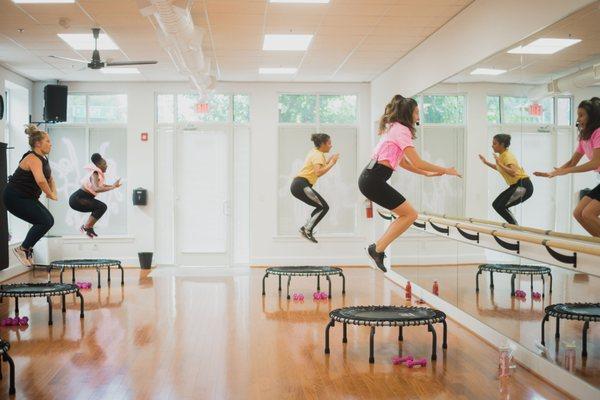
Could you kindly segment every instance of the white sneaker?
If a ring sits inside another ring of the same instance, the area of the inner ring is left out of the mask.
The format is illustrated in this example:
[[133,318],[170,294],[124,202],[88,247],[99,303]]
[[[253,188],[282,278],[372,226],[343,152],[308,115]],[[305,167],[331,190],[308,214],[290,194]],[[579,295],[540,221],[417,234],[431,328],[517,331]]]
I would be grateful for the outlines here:
[[13,251],[19,262],[24,266],[31,267],[32,265],[28,257],[28,252],[23,249],[20,246],[18,247],[13,248]]

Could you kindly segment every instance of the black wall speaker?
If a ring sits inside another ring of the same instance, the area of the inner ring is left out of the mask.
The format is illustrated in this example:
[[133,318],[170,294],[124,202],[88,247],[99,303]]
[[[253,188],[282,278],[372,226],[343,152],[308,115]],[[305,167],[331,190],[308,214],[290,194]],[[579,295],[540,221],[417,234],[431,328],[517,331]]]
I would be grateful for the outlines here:
[[67,113],[67,98],[68,90],[67,86],[61,85],[46,85],[44,89],[44,122],[65,122]]
[[1,93],[0,96],[0,120],[2,120],[4,115],[4,99]]

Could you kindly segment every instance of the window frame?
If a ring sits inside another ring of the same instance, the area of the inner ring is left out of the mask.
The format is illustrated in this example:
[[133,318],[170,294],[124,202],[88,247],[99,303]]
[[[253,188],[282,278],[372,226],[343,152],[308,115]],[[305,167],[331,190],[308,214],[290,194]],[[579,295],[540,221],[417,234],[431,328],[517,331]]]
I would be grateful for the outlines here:
[[[279,91],[276,93],[277,97],[277,106],[278,112],[277,125],[315,125],[320,130],[321,125],[332,126],[359,127],[360,123],[360,94],[356,92],[344,92],[340,93],[326,92],[299,92]],[[346,96],[351,95],[356,97],[356,118],[355,122],[351,124],[329,123],[321,123],[319,110],[320,106],[320,96]],[[303,122],[299,123],[293,122],[281,122],[279,119],[279,100],[281,95],[301,95],[316,96],[315,109],[315,115],[316,117],[315,122]]]
[[[432,93],[426,92],[413,97],[417,102],[419,106],[420,110],[420,115],[422,115],[422,122],[420,122],[420,126],[446,126],[450,127],[463,126],[467,127],[468,116],[467,112],[468,112],[467,102],[468,98],[468,93],[464,92],[452,93],[451,94],[434,92]],[[453,97],[463,97],[464,100],[463,121],[462,123],[452,123],[442,122],[444,123],[427,122],[425,121],[424,98],[426,96]]]
[[[80,91],[76,91],[74,92],[69,92],[67,96],[74,95],[81,95],[85,97],[85,106],[86,114],[84,122],[77,122],[67,121],[56,123],[58,125],[66,125],[70,126],[83,125],[99,125],[105,127],[111,125],[127,126],[129,119],[129,96],[127,92],[98,92],[94,91],[90,92]],[[89,117],[89,96],[99,96],[97,95],[108,96],[114,96],[118,95],[125,96],[127,106],[126,117],[125,121],[121,121],[117,122],[113,121],[107,122],[90,122]],[[68,103],[67,106],[68,109]]]

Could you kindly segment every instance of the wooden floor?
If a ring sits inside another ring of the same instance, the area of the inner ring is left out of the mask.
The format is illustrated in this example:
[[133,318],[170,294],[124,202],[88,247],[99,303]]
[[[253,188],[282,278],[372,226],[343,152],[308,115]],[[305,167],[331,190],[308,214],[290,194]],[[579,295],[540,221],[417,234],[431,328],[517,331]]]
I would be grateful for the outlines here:
[[[455,323],[449,320],[448,350],[444,352],[438,347],[438,360],[421,369],[392,365],[391,357],[400,353],[430,358],[431,336],[424,327],[404,328],[404,342],[397,342],[397,329],[378,327],[375,339],[375,364],[368,364],[368,328],[352,326],[348,330],[348,344],[341,344],[342,330],[338,324],[331,331],[331,355],[324,355],[324,332],[329,310],[346,305],[371,304],[404,304],[402,290],[372,269],[347,269],[347,294],[342,298],[339,279],[333,278],[333,300],[314,302],[315,279],[297,278],[292,279],[292,291],[303,293],[308,299],[301,304],[279,297],[276,277],[267,279],[267,296],[261,296],[262,269],[230,269],[164,268],[150,272],[136,269],[126,270],[125,285],[122,289],[113,277],[113,287],[85,290],[86,316],[80,321],[77,302],[69,296],[67,313],[61,319],[60,302],[56,301],[54,326],[47,326],[47,304],[43,298],[20,301],[20,314],[30,316],[30,326],[24,329],[0,327],[0,335],[11,342],[10,353],[17,365],[16,399],[326,399],[338,398],[359,399],[499,399],[568,398],[544,381],[519,367],[512,377],[501,382],[497,379],[498,352]],[[22,275],[11,282],[44,281],[45,273]],[[0,303],[0,318],[13,314],[13,299]],[[7,366],[3,365],[4,378],[0,384],[0,399],[8,394]],[[78,280],[95,281],[95,271],[78,274]]]

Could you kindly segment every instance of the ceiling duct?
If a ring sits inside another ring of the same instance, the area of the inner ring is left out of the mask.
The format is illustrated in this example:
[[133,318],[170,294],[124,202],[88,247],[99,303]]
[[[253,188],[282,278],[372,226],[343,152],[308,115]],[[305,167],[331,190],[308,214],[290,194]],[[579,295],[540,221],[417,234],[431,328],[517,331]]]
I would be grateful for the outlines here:
[[588,87],[600,83],[600,63],[599,63],[569,75],[553,80],[546,85],[541,85],[534,88],[529,92],[528,96],[530,99],[537,100],[549,96],[564,93],[571,93],[576,90]]

